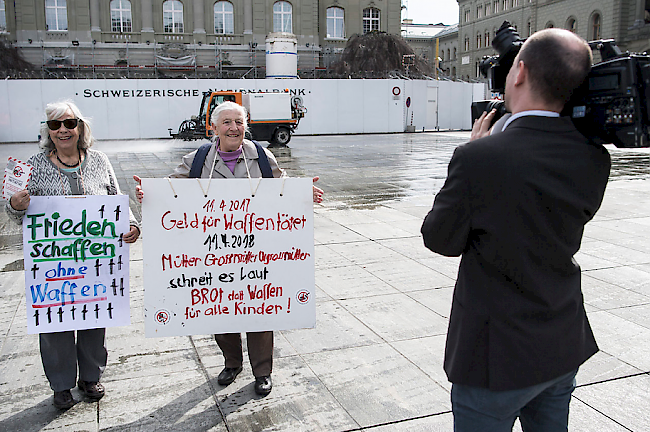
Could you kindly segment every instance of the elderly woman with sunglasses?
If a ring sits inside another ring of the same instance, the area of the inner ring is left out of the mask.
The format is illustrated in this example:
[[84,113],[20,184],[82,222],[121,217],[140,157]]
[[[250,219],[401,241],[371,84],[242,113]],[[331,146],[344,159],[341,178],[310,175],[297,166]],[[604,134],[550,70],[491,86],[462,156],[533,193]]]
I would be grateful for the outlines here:
[[[75,104],[71,102],[48,103],[45,111],[47,119],[41,130],[41,151],[27,159],[33,167],[28,189],[16,192],[6,204],[7,214],[20,224],[30,202],[30,195],[50,196],[61,195],[115,195],[121,193],[110,161],[104,153],[89,148],[94,142],[90,127]],[[107,362],[107,351],[105,345],[105,328],[77,330],[75,344],[75,332],[40,333],[39,338],[41,357],[45,373],[54,392],[54,405],[61,409],[71,408],[75,402],[70,391],[76,384],[88,399],[97,400],[104,396],[104,387],[99,381]],[[130,231],[122,236],[125,242],[134,243],[141,233],[138,224],[130,211]],[[79,380],[77,384],[77,365],[79,370]]]

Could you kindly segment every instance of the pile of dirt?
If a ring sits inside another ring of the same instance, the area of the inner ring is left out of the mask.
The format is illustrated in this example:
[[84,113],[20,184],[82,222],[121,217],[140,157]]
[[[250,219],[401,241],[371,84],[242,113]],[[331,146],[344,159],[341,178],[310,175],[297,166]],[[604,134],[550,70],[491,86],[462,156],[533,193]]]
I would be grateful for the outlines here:
[[[425,61],[418,57],[404,39],[399,36],[388,34],[384,32],[373,31],[362,35],[353,35],[348,41],[340,60],[331,66],[331,71],[335,74],[355,78],[382,78],[392,75],[401,75],[416,78],[433,75],[433,70]],[[405,62],[404,56],[414,56],[407,57]],[[404,65],[410,63],[409,67]]]

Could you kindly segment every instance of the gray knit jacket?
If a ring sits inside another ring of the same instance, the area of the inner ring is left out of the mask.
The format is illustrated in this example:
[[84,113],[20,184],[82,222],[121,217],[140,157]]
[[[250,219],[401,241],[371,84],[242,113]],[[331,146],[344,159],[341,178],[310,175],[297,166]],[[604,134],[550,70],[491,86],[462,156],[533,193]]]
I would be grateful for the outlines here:
[[[72,195],[72,189],[67,176],[61,174],[58,167],[49,160],[45,152],[40,152],[31,156],[27,161],[33,168],[28,186],[29,196],[49,196]],[[121,194],[113,168],[107,156],[98,150],[86,149],[86,157],[81,167],[81,171],[83,178],[83,186],[86,195],[114,195]],[[15,210],[7,199],[5,208],[11,219],[20,224],[26,211]],[[129,208],[130,224],[140,229],[139,224]]]

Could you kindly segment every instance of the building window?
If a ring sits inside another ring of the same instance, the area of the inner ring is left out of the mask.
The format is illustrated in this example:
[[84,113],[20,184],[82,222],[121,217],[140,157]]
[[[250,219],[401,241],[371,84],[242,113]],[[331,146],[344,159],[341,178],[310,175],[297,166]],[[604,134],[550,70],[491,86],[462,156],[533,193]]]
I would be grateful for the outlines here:
[[5,0],[0,0],[0,32],[6,32],[6,21],[5,4]]
[[520,0],[513,0],[513,7],[518,7],[520,4]]
[[111,26],[112,32],[118,32],[120,33],[132,31],[132,27],[131,4],[129,0],[112,0],[110,4],[111,18]]
[[466,9],[465,12],[465,23],[470,22],[471,17],[471,13],[470,9]]
[[277,1],[273,6],[273,32],[279,32],[292,33],[292,6],[290,3],[283,1]]
[[68,31],[66,0],[45,0],[46,22],[46,29],[49,31]]
[[477,49],[480,49],[482,46],[482,37],[480,33],[476,35],[476,45]]
[[486,30],[485,33],[485,46],[488,47],[490,46],[490,32]]
[[380,10],[372,8],[368,8],[363,10],[363,33],[365,34],[372,31],[380,31]]
[[454,48],[453,55],[453,60],[456,60],[457,56],[457,48]]
[[502,1],[502,5],[501,9],[502,11],[506,11],[508,8],[508,0],[504,0]]
[[568,19],[566,25],[566,29],[570,31],[575,33],[577,24],[576,23],[576,19],[572,17]]
[[486,3],[485,6],[485,16],[489,16],[491,12],[491,5],[490,3]]
[[327,9],[327,38],[345,38],[344,13],[344,9],[337,7],[331,7]]
[[470,49],[470,39],[471,38],[467,37],[465,39],[465,51],[469,51]]
[[232,3],[225,1],[219,1],[214,4],[214,30],[215,34],[234,34],[234,18],[233,7]]
[[184,33],[183,20],[183,4],[177,0],[168,0],[163,3],[163,27],[165,33]]
[[483,5],[479,5],[478,7],[477,5],[477,19],[478,19],[482,18],[483,14]]
[[444,51],[444,49],[440,51],[440,61],[443,62],[445,58]]
[[553,28],[555,27],[553,23],[554,22],[548,21],[545,27],[546,28]]
[[601,39],[601,17],[599,13],[595,13],[592,17],[591,24],[591,33],[590,31],[591,40],[597,40]]
[[451,49],[447,49],[447,58],[450,62],[451,61],[450,50]]
[[532,32],[532,25],[530,20],[528,20],[527,23],[527,37],[531,36]]
[[499,12],[499,1],[497,0],[493,2],[493,11],[495,14]]

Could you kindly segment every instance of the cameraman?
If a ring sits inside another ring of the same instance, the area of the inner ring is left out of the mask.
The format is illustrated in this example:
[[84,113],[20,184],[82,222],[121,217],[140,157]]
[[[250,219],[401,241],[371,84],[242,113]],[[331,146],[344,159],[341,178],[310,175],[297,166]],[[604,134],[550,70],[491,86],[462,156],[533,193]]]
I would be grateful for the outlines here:
[[591,66],[591,50],[583,39],[566,30],[545,29],[528,38],[517,55],[506,79],[505,103],[512,115],[499,133],[488,136],[489,124],[495,112],[482,115],[474,125],[471,142],[458,147],[449,163],[448,176],[421,228],[426,247],[445,256],[462,256],[455,288],[446,345],[444,368],[452,385],[451,396],[455,431],[510,431],[518,416],[524,431],[567,431],[569,406],[578,367],[598,350],[583,304],[580,269],[573,256],[579,249],[584,227],[601,205],[610,170],[610,156],[605,148],[590,142],[576,130],[570,118],[558,116],[572,92],[586,78]]

